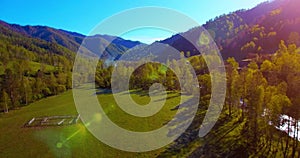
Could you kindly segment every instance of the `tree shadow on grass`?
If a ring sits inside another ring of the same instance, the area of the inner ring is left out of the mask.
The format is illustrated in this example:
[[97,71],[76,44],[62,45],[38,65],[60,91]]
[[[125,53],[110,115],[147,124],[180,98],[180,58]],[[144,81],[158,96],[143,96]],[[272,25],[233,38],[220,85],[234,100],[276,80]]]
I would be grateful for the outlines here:
[[[123,93],[122,95],[124,95],[133,94],[138,95],[142,97],[144,96],[148,96],[149,98],[149,92],[148,90],[138,89],[134,89],[136,90],[131,90]],[[176,91],[167,91],[166,93],[167,95],[174,94],[178,94],[178,96],[179,96],[182,94]],[[156,91],[158,92],[154,92],[153,94],[159,94],[162,92],[160,91]]]
[[[211,132],[203,138],[198,137],[199,128],[203,119],[205,115],[205,109],[201,109],[201,106],[198,106],[197,116],[194,118],[192,123],[187,130],[168,147],[164,152],[159,155],[159,157],[170,156],[183,152],[183,150],[189,150],[189,154],[184,156],[193,157],[218,157],[223,156],[227,157],[229,153],[229,155],[233,155],[240,152],[232,152],[237,151],[245,148],[242,142],[242,144],[237,143],[236,141],[241,139],[242,136],[238,134],[241,123],[238,119],[234,119],[230,118],[226,115],[221,115]],[[185,117],[183,117],[178,120],[183,120],[181,123],[171,130],[169,134],[171,134],[176,131],[177,128],[181,128],[185,123]],[[191,149],[190,145],[198,142],[197,148],[196,146]],[[188,116],[189,114],[184,111],[182,112],[186,113],[182,116]],[[239,154],[248,154],[243,152]],[[223,125],[226,124],[226,126]]]
[[149,91],[140,89],[136,90],[133,90],[125,92],[121,95],[125,95],[132,94],[138,95],[142,97],[145,96],[149,96]]
[[[167,100],[175,98],[180,97],[180,94],[172,96],[170,96],[166,98],[158,99],[153,102],[160,102],[166,100]],[[177,110],[179,107],[180,106],[177,106],[173,109]],[[172,109],[171,108],[171,110],[172,110]]]
[[96,91],[96,95],[107,94],[111,94],[112,92],[112,90],[110,89],[97,89]]

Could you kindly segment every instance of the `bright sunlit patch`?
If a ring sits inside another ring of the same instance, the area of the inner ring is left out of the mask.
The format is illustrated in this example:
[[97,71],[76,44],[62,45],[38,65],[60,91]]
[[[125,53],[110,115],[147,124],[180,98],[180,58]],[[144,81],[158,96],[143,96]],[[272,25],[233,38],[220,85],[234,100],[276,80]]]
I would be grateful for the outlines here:
[[205,45],[209,44],[210,40],[209,42],[209,38],[208,35],[203,32],[202,32],[199,38],[199,44],[201,45]]
[[102,119],[102,115],[100,113],[96,113],[94,116],[95,123],[96,122],[100,122]]
[[159,76],[158,76],[157,72],[153,72],[150,74],[151,75],[147,77],[152,80],[158,79]]
[[69,136],[66,140],[67,141],[71,139],[75,136],[80,132],[81,132],[81,129],[78,130]]
[[213,40],[215,38],[216,34],[214,30],[210,29],[207,30],[212,38]]
[[62,148],[65,143],[66,143],[74,137],[80,133],[83,133],[85,131],[85,127],[83,126],[81,127],[76,131],[70,135],[65,139],[61,142],[56,143],[56,147],[60,149],[61,148]]
[[168,67],[164,65],[161,64],[158,71],[163,74],[167,74],[166,73],[168,69]]
[[63,143],[62,142],[58,142],[56,145],[57,148],[61,148],[63,145]]
[[169,30],[161,29],[162,28],[145,27],[146,28],[141,28],[129,31],[122,35],[121,36],[122,38],[131,40],[135,41],[139,41],[143,43],[150,44],[156,41],[159,41],[167,38],[172,36],[174,33]]

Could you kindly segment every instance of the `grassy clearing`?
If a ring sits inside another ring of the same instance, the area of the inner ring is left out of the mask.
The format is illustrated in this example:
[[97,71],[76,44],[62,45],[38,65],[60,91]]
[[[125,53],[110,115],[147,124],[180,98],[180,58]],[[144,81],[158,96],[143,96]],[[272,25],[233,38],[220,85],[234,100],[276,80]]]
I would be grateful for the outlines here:
[[[11,111],[7,114],[0,114],[0,157],[155,157],[164,150],[163,148],[154,151],[143,153],[133,153],[117,150],[106,145],[97,140],[81,123],[75,125],[59,127],[50,127],[42,128],[38,127],[34,128],[23,128],[22,126],[33,117],[57,115],[76,115],[77,113],[73,100],[72,92],[70,91],[58,96],[50,97],[39,101],[18,110]],[[108,94],[97,95],[103,107],[107,111],[107,115],[116,123],[120,126],[127,129],[134,129],[138,131],[145,131],[155,129],[161,127],[163,123],[170,120],[176,112],[176,110],[170,110],[173,108],[179,103],[179,98],[175,92],[168,95],[169,98],[160,112],[153,116],[145,119],[143,118],[136,118],[127,114],[115,105],[112,94]],[[138,103],[147,103],[147,96],[136,94],[132,94],[132,96]]]
[[[36,72],[41,69],[41,64],[37,62],[30,62],[30,67],[32,70],[32,72]],[[55,67],[53,66],[44,64],[44,68],[45,70],[43,71],[48,72],[54,71]]]
[[[31,72],[29,73],[34,74],[39,70],[41,69],[41,64],[37,62],[33,62],[31,61],[29,62],[29,66],[31,70]],[[53,66],[44,64],[44,71],[47,72],[51,72],[55,70],[55,67]],[[4,66],[1,62],[0,64],[0,75],[3,75],[5,71]],[[6,64],[6,68],[12,68],[15,63],[16,62],[9,62],[7,66]]]

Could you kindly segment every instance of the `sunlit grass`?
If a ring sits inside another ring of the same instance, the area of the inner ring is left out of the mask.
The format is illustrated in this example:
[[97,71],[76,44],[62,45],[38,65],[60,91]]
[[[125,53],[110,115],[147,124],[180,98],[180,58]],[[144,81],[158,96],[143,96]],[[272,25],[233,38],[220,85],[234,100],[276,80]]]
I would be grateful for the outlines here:
[[[159,149],[154,151],[143,153],[131,153],[118,150],[110,147],[102,143],[98,140],[86,129],[82,123],[79,123],[75,125],[59,127],[49,127],[23,128],[24,124],[33,117],[59,115],[76,115],[77,113],[73,100],[71,90],[58,96],[50,97],[36,102],[18,110],[11,111],[7,114],[0,114],[0,157],[155,157],[165,149]],[[103,94],[98,96],[99,99],[107,114],[115,123],[124,128],[139,131],[143,131],[152,130],[160,127],[172,118],[176,111],[177,110],[170,110],[175,107],[179,100],[176,93],[168,95],[175,97],[167,100],[165,107],[160,112],[153,116],[146,119],[137,118],[127,114],[118,107],[113,100],[112,94]],[[136,100],[145,100],[146,96],[141,96],[137,94],[132,94],[132,97]],[[101,121],[102,116],[95,115],[95,120]]]
[[[175,110],[170,110],[176,107],[180,102],[180,98],[178,94],[179,93],[169,93],[167,97],[171,99],[167,99],[165,104],[161,110],[157,113],[152,116],[148,117],[136,117],[127,113],[120,108],[116,103],[113,98],[112,94],[107,94],[99,95],[98,97],[99,101],[110,119],[119,126],[126,129],[134,131],[141,131],[139,132],[155,130],[159,128],[165,124],[172,119],[175,115],[177,111]],[[141,94],[143,95],[132,93],[131,96],[135,102],[136,101],[139,104],[143,105],[148,104],[150,100],[148,96],[143,93]],[[159,96],[154,96],[152,100],[158,104],[163,104],[163,102],[160,98]],[[126,100],[121,100],[121,102],[129,102]],[[121,93],[117,95],[124,95]],[[184,98],[188,98],[187,96]]]

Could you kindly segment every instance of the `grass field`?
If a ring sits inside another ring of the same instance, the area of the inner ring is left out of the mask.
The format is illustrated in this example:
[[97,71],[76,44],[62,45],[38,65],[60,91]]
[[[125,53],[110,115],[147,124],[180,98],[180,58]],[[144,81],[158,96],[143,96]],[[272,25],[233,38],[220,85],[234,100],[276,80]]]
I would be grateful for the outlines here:
[[[11,111],[6,114],[0,114],[0,157],[83,157],[155,157],[164,150],[164,148],[149,152],[141,153],[133,153],[121,151],[110,147],[102,143],[98,140],[86,129],[82,123],[69,126],[22,128],[22,126],[29,120],[34,117],[57,115],[76,115],[77,113],[73,100],[72,92],[70,91],[63,94],[41,100],[18,110]],[[177,111],[172,109],[178,104],[180,99],[177,93],[172,93],[168,94],[169,99],[167,100],[165,105],[160,112],[153,116],[148,118],[136,118],[127,114],[115,105],[112,94],[109,93],[105,94],[97,95],[104,110],[107,110],[107,114],[115,123],[124,128],[139,131],[146,131],[158,128],[171,119]],[[145,104],[150,101],[148,96],[136,94],[133,93],[132,96],[135,101],[141,104]]]

